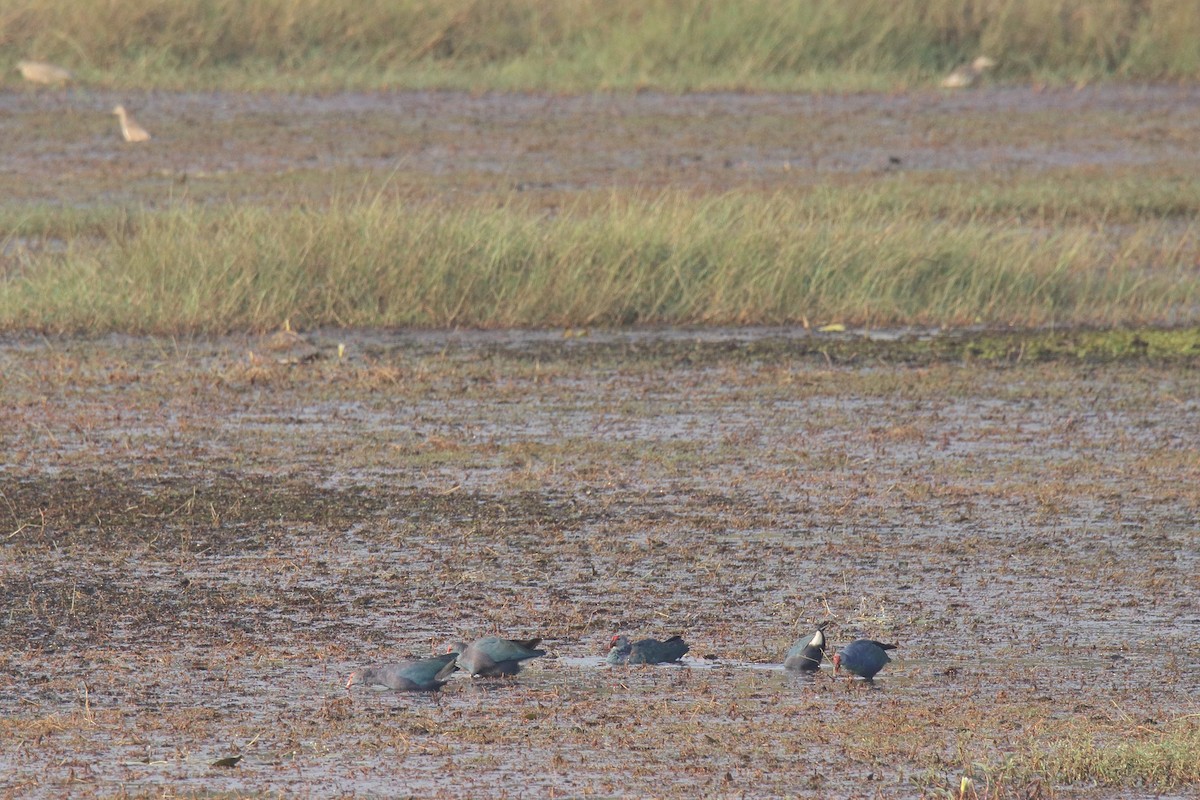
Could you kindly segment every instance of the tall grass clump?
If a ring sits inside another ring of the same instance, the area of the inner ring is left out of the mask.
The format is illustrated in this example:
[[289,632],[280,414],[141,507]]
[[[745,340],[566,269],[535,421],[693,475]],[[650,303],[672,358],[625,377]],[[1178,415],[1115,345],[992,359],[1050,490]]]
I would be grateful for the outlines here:
[[385,200],[342,201],[322,209],[218,208],[185,205],[114,220],[102,236],[79,238],[56,250],[38,250],[0,281],[0,327],[44,331],[217,332],[271,329],[287,318],[305,326],[516,326],[694,324],[777,324],[834,321],[864,325],[1065,324],[1177,323],[1194,321],[1200,306],[1200,277],[1193,268],[1199,247],[1194,227],[1163,229],[1164,222],[1133,226],[1112,239],[1084,226],[1040,230],[936,219],[894,209],[880,194],[845,193],[838,203],[818,193],[809,196],[731,194],[700,199],[677,193],[649,198],[614,196],[603,206],[548,215],[508,201],[496,206],[413,205]]
[[1184,717],[1164,725],[1162,730],[1150,732],[1142,730],[1123,736],[1118,741],[1078,732],[1041,747],[1030,759],[1029,766],[1055,783],[1066,784],[1097,784],[1109,786],[1144,787],[1159,791],[1175,789],[1179,787],[1200,785],[1200,726],[1194,718]]
[[5,0],[0,3],[0,53],[8,64],[29,56],[60,61],[91,81],[122,86],[321,88],[412,86],[583,90],[609,87],[805,89],[893,86],[927,79],[984,51],[1000,59],[999,77],[1166,79],[1200,79],[1200,17],[1192,0],[871,0],[565,0],[358,0],[353,4],[308,0],[131,0],[96,2],[73,0]]

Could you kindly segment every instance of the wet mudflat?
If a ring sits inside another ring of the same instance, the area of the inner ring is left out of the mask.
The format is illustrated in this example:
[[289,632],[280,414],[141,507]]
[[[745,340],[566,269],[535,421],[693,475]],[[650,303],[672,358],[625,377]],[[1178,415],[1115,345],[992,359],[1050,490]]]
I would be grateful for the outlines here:
[[[824,181],[859,180],[889,171],[936,175],[972,172],[1013,175],[1059,170],[1098,170],[1120,174],[1140,169],[1191,179],[1200,142],[1200,88],[1103,86],[1078,89],[995,88],[963,93],[926,92],[842,95],[663,94],[560,96],[433,92],[343,93],[325,96],[197,93],[120,94],[88,89],[0,92],[0,190],[8,203],[155,205],[178,199],[318,202],[332,194],[385,191],[442,198],[500,191],[528,192],[552,206],[580,191],[630,186],[715,191],[736,189],[777,190]],[[135,146],[121,142],[111,108],[124,103],[154,135],[152,142]]]
[[[973,776],[979,795],[1153,797],[1154,788],[1042,780],[1036,757],[1073,744],[1154,741],[1195,723],[1200,683],[1200,532],[1200,376],[1193,364],[1146,359],[967,362],[863,349],[857,356],[811,344],[816,334],[712,330],[599,334],[331,332],[314,336],[317,358],[296,360],[264,338],[50,340],[10,337],[0,347],[3,386],[0,500],[0,770],[6,795],[28,797],[141,795],[472,796],[584,795],[906,797],[958,788],[961,775]],[[448,640],[493,632],[544,639],[549,652],[508,685],[457,678],[437,697],[344,690],[351,668],[442,649]],[[827,618],[835,645],[865,634],[901,645],[874,690],[821,673],[809,681],[770,668],[796,638]],[[605,668],[595,662],[613,632],[685,636],[693,648],[685,667]],[[210,765],[240,754],[236,767]]]

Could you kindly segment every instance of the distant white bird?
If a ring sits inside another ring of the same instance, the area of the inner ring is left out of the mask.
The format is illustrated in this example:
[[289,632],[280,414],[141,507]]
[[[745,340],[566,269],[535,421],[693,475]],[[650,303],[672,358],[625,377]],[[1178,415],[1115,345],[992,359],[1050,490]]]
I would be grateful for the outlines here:
[[118,105],[114,108],[112,113],[118,117],[120,123],[121,131],[125,141],[130,142],[141,142],[148,141],[151,137],[149,133],[131,116],[122,105]]
[[34,83],[49,85],[61,85],[74,79],[72,73],[65,69],[52,64],[29,60],[22,60],[17,63],[17,68],[24,79]]
[[987,70],[996,66],[996,61],[986,56],[979,56],[973,62],[961,66],[952,71],[941,83],[942,88],[968,88],[977,84],[982,74]]

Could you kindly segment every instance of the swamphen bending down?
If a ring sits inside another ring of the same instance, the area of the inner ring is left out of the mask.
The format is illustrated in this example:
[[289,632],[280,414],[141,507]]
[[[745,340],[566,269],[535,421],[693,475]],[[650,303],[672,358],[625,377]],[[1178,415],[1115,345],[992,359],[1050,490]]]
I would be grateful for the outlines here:
[[785,656],[784,665],[785,669],[790,671],[815,672],[819,670],[825,653],[826,640],[824,632],[827,622],[823,622],[817,625],[817,630],[809,636],[796,642]]
[[610,664],[650,664],[670,662],[676,662],[689,651],[689,647],[680,636],[674,636],[664,641],[648,638],[633,642],[623,635],[613,636],[610,642],[610,649],[605,661]]
[[897,648],[895,644],[884,644],[875,640],[859,639],[842,648],[832,658],[835,676],[843,667],[847,672],[869,681],[891,660],[886,651]]
[[445,679],[457,669],[464,671],[473,677],[493,677],[517,675],[523,661],[545,655],[545,650],[535,649],[540,642],[539,638],[528,640],[510,640],[492,636],[481,638],[468,645],[461,642],[456,642],[450,646],[450,652],[458,655],[438,673],[437,679]]
[[444,685],[444,681],[438,678],[440,671],[457,657],[453,652],[444,655],[399,663],[390,665],[360,668],[351,673],[346,684],[347,690],[357,684],[372,685],[381,685],[396,691],[436,691]]

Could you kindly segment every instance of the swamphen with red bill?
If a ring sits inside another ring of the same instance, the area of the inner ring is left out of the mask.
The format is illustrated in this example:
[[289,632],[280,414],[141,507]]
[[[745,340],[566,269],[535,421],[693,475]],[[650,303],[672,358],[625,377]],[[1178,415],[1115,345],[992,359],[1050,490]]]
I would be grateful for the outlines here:
[[895,644],[885,644],[871,639],[859,639],[840,649],[832,658],[835,676],[841,668],[853,675],[869,681],[891,660],[886,651],[897,648]]

